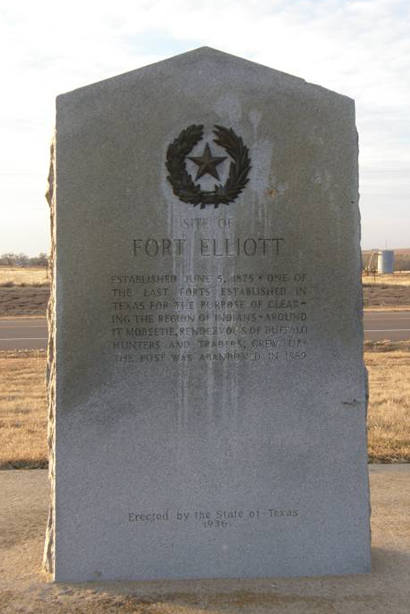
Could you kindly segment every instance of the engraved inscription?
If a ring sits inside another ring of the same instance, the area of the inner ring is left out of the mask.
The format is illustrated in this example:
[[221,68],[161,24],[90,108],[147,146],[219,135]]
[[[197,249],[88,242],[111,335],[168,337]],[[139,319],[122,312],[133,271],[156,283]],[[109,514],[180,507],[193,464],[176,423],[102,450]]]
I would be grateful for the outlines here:
[[179,276],[169,273],[159,275],[118,273],[111,276],[111,328],[112,348],[115,360],[124,364],[151,362],[185,362],[194,363],[260,361],[273,363],[287,361],[304,361],[308,356],[309,304],[311,297],[306,272],[277,271],[270,273],[255,271],[251,273],[238,271],[230,275],[212,274]]
[[180,509],[172,511],[168,509],[159,511],[140,512],[142,511],[128,512],[128,522],[140,527],[151,527],[171,523],[187,525],[193,525],[200,529],[219,528],[227,529],[237,527],[246,522],[255,523],[265,522],[270,523],[277,520],[293,520],[300,516],[300,510],[290,507],[282,506],[279,508],[254,508],[232,509],[219,509],[214,511],[203,509],[192,510]]

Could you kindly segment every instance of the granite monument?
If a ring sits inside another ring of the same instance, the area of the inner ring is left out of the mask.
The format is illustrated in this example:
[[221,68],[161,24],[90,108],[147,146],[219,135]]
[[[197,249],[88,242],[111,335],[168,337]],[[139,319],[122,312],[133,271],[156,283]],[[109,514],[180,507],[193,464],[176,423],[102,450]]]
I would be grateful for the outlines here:
[[356,131],[353,100],[287,74],[206,47],[59,96],[48,196],[52,210],[53,282],[49,314],[49,427],[51,498],[44,563],[56,581],[81,581],[111,579],[212,578],[345,574],[369,571],[370,552],[369,511],[366,438],[366,375],[362,357],[362,310]]

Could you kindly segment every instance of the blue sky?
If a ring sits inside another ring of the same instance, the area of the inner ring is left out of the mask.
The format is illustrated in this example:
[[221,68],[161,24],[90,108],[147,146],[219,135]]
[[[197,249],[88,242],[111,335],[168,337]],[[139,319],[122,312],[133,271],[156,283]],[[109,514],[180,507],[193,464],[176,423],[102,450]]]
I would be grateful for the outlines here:
[[410,246],[410,2],[406,0],[195,0],[134,0],[98,1],[0,0],[0,55],[2,62],[0,173],[0,253],[22,251],[32,255],[49,249],[48,209],[44,197],[48,167],[49,144],[53,130],[55,97],[60,93],[205,45],[222,50],[306,79],[355,99],[360,143],[360,182],[363,248]]

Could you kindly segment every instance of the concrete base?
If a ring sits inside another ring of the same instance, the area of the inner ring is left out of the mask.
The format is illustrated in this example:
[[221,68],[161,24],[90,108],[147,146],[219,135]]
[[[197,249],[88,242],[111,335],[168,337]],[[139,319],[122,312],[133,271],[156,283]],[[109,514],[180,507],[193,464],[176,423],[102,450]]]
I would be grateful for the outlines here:
[[372,572],[366,575],[286,579],[270,578],[258,580],[227,580],[93,583],[89,584],[50,584],[40,570],[47,515],[48,495],[47,471],[0,471],[0,611],[4,614],[22,612],[44,613],[95,612],[133,612],[137,614],[199,614],[205,612],[231,614],[286,613],[299,614],[357,614],[371,612],[375,614],[408,614],[410,597],[410,465],[370,465],[372,511]]

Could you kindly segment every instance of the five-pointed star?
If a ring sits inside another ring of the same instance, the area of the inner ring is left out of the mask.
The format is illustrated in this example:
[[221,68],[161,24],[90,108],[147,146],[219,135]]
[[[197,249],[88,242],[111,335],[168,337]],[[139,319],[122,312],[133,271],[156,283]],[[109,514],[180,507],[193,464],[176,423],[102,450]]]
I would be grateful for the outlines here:
[[227,158],[225,157],[213,157],[210,148],[208,144],[206,144],[203,153],[201,157],[189,157],[189,159],[195,163],[199,167],[197,172],[196,179],[197,180],[206,174],[210,174],[218,180],[219,178],[216,166],[222,162]]

